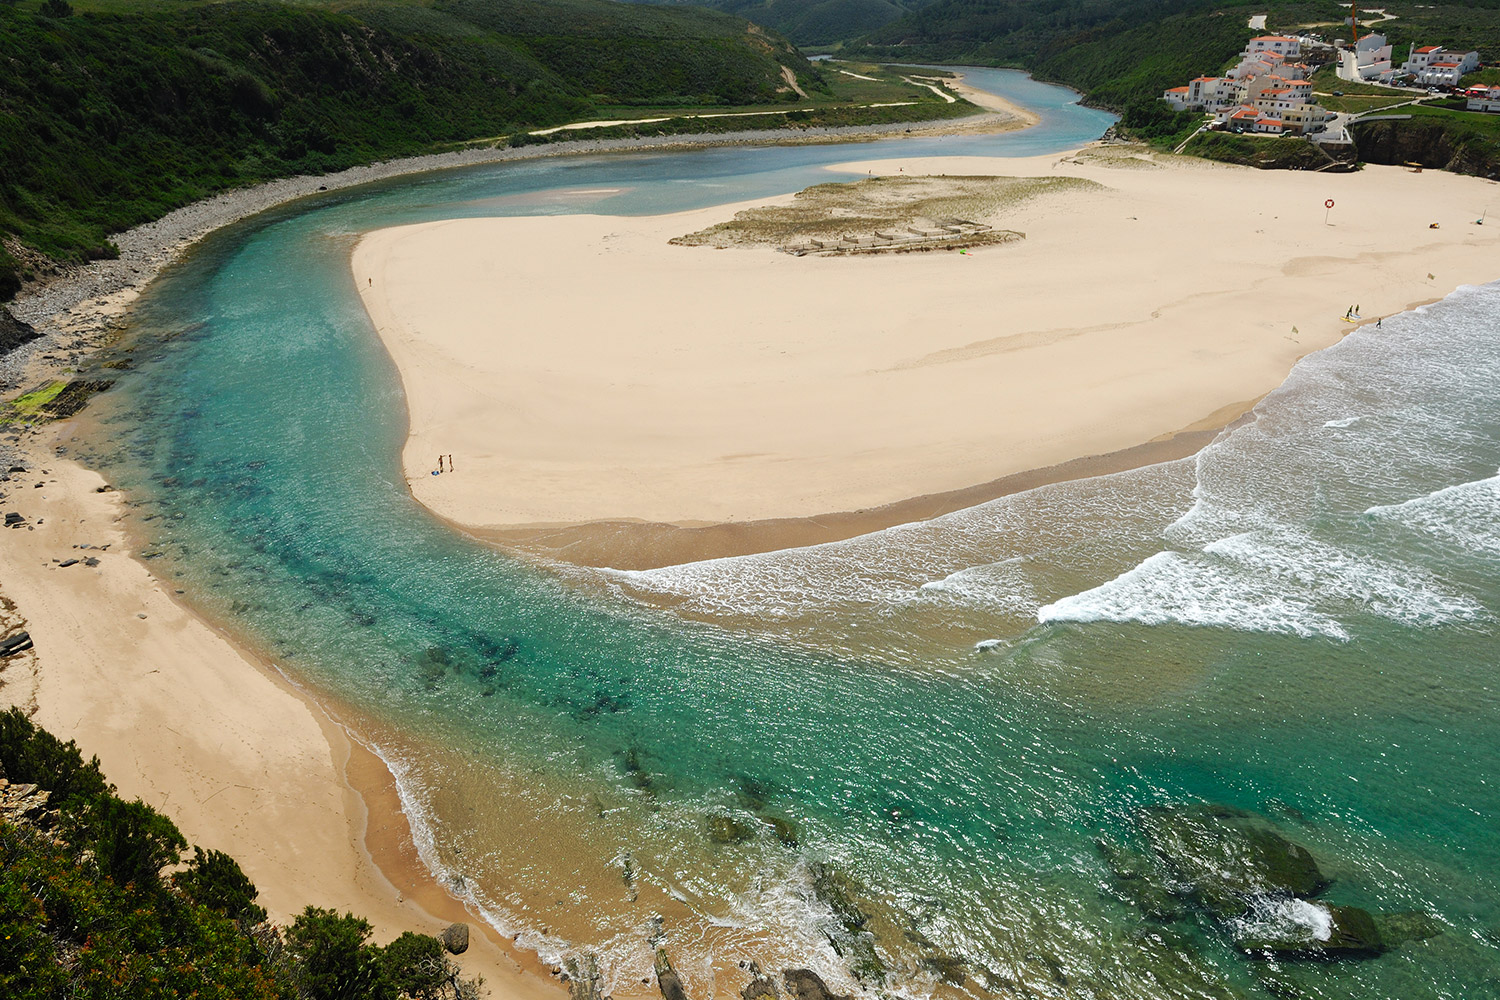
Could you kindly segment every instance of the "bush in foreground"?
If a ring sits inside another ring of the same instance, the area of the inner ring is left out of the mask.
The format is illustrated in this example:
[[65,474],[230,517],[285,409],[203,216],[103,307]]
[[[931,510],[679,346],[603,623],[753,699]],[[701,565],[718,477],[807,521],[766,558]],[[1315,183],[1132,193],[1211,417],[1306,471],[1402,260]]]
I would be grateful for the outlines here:
[[435,937],[406,933],[384,948],[368,943],[371,927],[363,918],[308,906],[286,930],[268,924],[255,886],[228,854],[196,847],[183,865],[186,840],[170,819],[143,803],[122,801],[104,778],[96,758],[85,762],[73,741],[61,742],[14,709],[0,715],[0,773],[16,784],[34,784],[50,793],[49,809],[31,808],[21,820],[0,819],[0,996],[13,1000],[201,997],[240,1000],[459,1000],[477,995],[477,984],[462,980]]

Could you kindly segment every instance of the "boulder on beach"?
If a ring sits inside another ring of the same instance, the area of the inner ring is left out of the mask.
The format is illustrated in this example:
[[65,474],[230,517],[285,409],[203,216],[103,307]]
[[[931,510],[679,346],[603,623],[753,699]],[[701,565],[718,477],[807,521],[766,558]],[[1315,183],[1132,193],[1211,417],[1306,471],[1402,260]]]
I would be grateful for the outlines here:
[[6,307],[0,306],[0,355],[4,355],[17,347],[41,336],[32,326],[15,318]]
[[444,948],[450,953],[455,955],[464,953],[469,945],[469,926],[465,923],[453,923],[443,930],[439,937]]

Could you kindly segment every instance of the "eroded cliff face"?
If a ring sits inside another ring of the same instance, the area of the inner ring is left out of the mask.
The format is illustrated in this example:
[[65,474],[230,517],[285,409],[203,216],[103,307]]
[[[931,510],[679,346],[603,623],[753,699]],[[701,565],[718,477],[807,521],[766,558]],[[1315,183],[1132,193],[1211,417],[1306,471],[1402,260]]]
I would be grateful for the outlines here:
[[1474,134],[1462,134],[1445,127],[1442,123],[1412,119],[1368,122],[1354,125],[1353,130],[1361,161],[1392,165],[1417,164],[1429,169],[1445,169],[1453,172],[1500,179],[1500,143]]

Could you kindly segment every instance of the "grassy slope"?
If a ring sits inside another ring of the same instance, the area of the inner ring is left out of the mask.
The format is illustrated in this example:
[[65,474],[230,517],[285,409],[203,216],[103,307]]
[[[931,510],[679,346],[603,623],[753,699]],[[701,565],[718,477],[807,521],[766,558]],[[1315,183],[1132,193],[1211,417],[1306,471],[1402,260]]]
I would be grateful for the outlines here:
[[[796,101],[783,87],[781,66],[796,70],[806,89],[823,89],[820,75],[784,40],[729,15],[697,9],[631,7],[599,0],[453,0],[291,4],[251,0],[163,5],[127,0],[82,0],[73,17],[45,17],[33,1],[0,5],[0,237],[16,251],[16,240],[59,261],[111,254],[105,236],[218,190],[276,176],[322,172],[482,136],[494,136],[588,117],[596,104],[711,107]],[[18,264],[0,248],[0,300],[14,293]]]
[[668,4],[691,2],[741,16],[788,37],[798,45],[813,46],[831,45],[864,35],[896,20],[932,0],[627,0],[635,3]]

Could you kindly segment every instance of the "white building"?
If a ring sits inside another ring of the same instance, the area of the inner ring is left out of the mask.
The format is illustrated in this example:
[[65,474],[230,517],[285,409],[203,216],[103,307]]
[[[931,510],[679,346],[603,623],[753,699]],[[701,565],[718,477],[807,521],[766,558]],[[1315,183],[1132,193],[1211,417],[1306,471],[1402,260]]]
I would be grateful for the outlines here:
[[1438,46],[1413,47],[1408,59],[1401,67],[1402,71],[1413,75],[1419,84],[1425,86],[1455,86],[1460,77],[1479,68],[1480,60],[1478,51],[1461,53]]
[[1250,40],[1244,52],[1245,56],[1252,56],[1268,53],[1287,59],[1295,58],[1300,55],[1301,47],[1299,38],[1291,36],[1261,36]]
[[1328,121],[1335,116],[1317,104],[1304,103],[1283,112],[1281,116],[1286,131],[1302,135],[1322,131]]
[[1496,113],[1500,113],[1500,86],[1491,87],[1473,87],[1468,91],[1467,110]]
[[1339,63],[1336,73],[1339,78],[1350,82],[1369,81],[1388,82],[1395,73],[1391,63],[1392,48],[1383,35],[1371,34],[1360,39],[1352,46],[1346,46],[1339,51]]
[[1243,103],[1247,98],[1244,83],[1225,77],[1199,77],[1189,82],[1188,86],[1171,88],[1163,93],[1163,99],[1176,110],[1197,110],[1214,112],[1223,108]]

